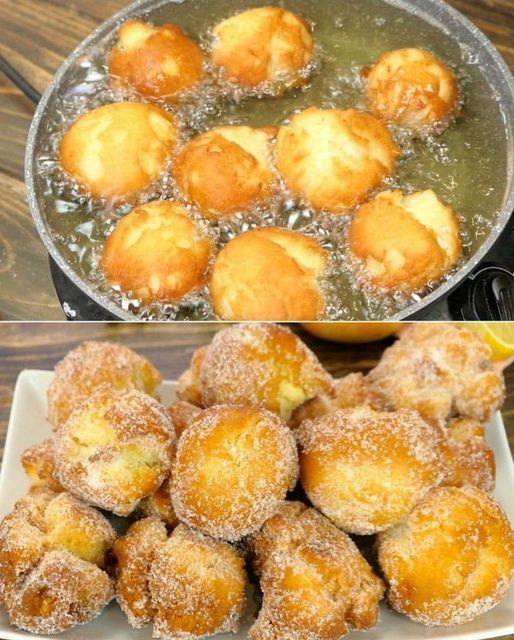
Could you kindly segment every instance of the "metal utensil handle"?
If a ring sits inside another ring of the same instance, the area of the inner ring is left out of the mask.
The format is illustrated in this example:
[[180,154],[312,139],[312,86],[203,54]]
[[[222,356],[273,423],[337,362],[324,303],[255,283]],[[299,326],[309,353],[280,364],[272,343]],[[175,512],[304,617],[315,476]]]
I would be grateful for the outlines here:
[[38,104],[41,98],[41,94],[1,55],[0,54],[0,71],[17,87],[18,87],[23,94],[36,105]]

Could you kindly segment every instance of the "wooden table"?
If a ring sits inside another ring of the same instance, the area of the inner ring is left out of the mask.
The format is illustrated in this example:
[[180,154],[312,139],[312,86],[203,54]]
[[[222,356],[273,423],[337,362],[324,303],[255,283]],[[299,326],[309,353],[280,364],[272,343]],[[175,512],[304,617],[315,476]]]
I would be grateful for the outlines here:
[[[187,367],[193,352],[197,347],[210,341],[214,333],[221,325],[202,323],[177,323],[172,325],[146,324],[100,324],[94,323],[58,325],[52,324],[4,323],[0,329],[0,460],[2,455],[14,386],[19,372],[27,368],[52,369],[57,361],[79,342],[86,339],[108,339],[123,343],[149,358],[159,369],[166,379],[175,379]],[[302,333],[305,340],[318,355],[329,371],[337,377],[352,371],[371,369],[384,348],[391,341],[365,345],[349,346],[320,341]],[[508,398],[502,411],[508,433],[511,450],[514,451],[514,365],[506,371]],[[506,640],[514,640],[514,636],[509,636]]]
[[[63,318],[50,278],[46,251],[33,226],[25,199],[23,168],[25,144],[34,106],[0,74],[0,319],[30,319],[51,320]],[[0,0],[0,22],[1,28],[0,51],[29,81],[41,93],[63,60],[97,25],[127,4],[127,0]],[[496,45],[512,69],[514,69],[514,0],[448,0],[476,23]]]

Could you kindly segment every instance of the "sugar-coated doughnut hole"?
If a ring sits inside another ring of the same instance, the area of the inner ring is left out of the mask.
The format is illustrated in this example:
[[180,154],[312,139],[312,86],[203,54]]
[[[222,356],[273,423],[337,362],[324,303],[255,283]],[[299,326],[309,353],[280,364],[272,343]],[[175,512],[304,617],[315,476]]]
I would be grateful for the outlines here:
[[184,34],[178,26],[171,24],[157,26],[138,20],[129,20],[122,25],[118,33],[118,40],[109,55],[108,62],[109,73],[114,77],[114,84],[120,79],[132,87],[141,95],[157,99],[162,99],[171,104],[177,102],[182,94],[192,89],[203,77],[204,54],[198,45]]
[[138,207],[121,219],[105,243],[100,266],[110,284],[146,302],[177,302],[187,294],[201,287],[204,282],[212,248],[212,242],[193,220],[184,206],[177,202],[165,201],[156,201]]
[[210,282],[210,294],[215,313],[224,320],[267,320],[284,321],[317,319],[323,316],[325,302],[321,281],[328,271],[329,255],[315,240],[296,232],[276,227],[266,227],[245,232],[227,243],[215,259]]

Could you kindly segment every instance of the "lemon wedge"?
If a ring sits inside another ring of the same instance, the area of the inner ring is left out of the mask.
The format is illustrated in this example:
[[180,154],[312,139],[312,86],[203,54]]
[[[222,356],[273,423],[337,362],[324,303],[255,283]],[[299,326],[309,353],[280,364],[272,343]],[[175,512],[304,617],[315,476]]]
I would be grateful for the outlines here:
[[514,322],[467,322],[461,324],[479,334],[484,338],[491,348],[493,353],[492,360],[497,361],[502,360],[514,355]]

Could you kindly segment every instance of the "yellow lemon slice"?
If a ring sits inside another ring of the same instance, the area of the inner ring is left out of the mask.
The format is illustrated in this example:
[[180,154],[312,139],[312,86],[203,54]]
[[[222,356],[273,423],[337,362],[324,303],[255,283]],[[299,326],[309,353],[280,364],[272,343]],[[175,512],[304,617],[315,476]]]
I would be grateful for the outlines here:
[[467,322],[462,324],[468,328],[478,333],[484,338],[491,348],[493,353],[492,358],[495,361],[499,361],[514,355],[514,322]]
[[402,323],[364,322],[316,322],[314,323],[303,323],[302,326],[306,331],[319,338],[336,342],[351,343],[362,343],[378,341],[395,333]]

